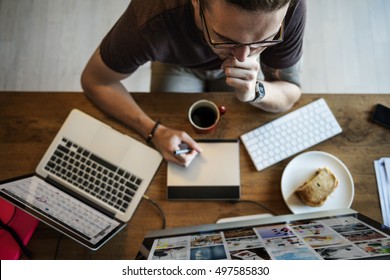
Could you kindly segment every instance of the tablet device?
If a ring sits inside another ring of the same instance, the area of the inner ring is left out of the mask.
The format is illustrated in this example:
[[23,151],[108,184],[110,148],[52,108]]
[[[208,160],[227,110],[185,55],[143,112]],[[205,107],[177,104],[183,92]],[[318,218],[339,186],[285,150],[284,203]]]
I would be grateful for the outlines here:
[[175,200],[236,200],[240,198],[240,170],[239,147],[239,139],[231,140],[196,140],[204,152],[197,155],[188,167],[184,167],[168,161],[167,178],[167,198]]

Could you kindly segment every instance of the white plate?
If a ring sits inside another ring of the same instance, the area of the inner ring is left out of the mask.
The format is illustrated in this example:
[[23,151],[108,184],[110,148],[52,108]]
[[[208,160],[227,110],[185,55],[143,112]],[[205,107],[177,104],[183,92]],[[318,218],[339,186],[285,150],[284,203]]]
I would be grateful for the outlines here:
[[[351,175],[344,163],[334,156],[325,152],[315,151],[302,153],[289,162],[283,173],[281,183],[281,189],[284,200],[291,211],[295,214],[330,210],[350,207],[354,197],[354,183]],[[335,175],[339,181],[339,185],[338,186],[321,207],[311,207],[304,204],[294,193],[296,189],[315,173],[318,168],[322,168],[327,166]]]

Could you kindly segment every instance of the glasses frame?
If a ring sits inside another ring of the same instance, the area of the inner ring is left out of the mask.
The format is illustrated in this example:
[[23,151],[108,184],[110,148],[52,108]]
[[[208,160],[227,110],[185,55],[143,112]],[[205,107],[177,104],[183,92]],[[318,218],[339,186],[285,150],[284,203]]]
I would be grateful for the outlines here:
[[[200,17],[206,30],[209,42],[210,45],[217,49],[224,49],[239,48],[245,46],[247,46],[252,49],[257,49],[269,47],[283,42],[284,36],[284,18],[279,30],[274,34],[263,40],[255,42],[249,43],[242,43],[231,41],[233,42],[216,42],[211,38],[209,30],[206,21],[204,13],[204,6],[201,0],[199,0],[200,9]],[[277,35],[277,39],[269,40],[271,38],[275,38]]]

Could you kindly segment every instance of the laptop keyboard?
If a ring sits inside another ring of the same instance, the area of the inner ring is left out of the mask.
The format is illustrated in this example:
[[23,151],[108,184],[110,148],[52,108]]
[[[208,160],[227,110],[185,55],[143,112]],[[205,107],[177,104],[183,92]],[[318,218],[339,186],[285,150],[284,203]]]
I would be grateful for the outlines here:
[[[116,221],[111,219],[90,207],[80,202],[71,196],[57,189],[45,184],[40,181],[33,178],[33,183],[30,181],[23,181],[16,186],[4,191],[12,196],[17,198],[32,207],[47,215],[49,215],[51,219],[61,224],[69,225],[80,235],[86,238],[100,240],[104,235],[107,230],[118,225]],[[33,189],[28,187],[34,185]]]
[[45,170],[59,177],[98,199],[122,212],[125,212],[142,182],[141,178],[122,169],[110,163],[77,144],[68,139],[63,138],[61,142],[57,147],[54,153],[46,165]]
[[242,135],[241,139],[258,171],[262,170],[274,164],[323,141],[342,132],[342,129],[325,101],[322,98],[313,102],[264,125],[258,127]]

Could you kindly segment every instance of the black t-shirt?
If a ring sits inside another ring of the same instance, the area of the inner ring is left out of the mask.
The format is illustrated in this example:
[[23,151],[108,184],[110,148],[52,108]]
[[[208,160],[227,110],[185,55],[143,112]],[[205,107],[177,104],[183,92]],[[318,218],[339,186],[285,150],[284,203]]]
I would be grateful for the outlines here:
[[[158,61],[190,68],[216,69],[220,68],[222,62],[205,41],[203,34],[196,26],[193,8],[190,0],[132,0],[128,8],[102,41],[100,48],[102,58],[106,65],[113,70],[120,73],[132,73],[140,66],[149,61]],[[302,49],[306,10],[305,0],[298,0],[287,12],[285,19],[285,31],[283,43],[267,48],[261,55],[261,62],[270,67],[280,69],[289,67],[295,64],[302,55]]]

